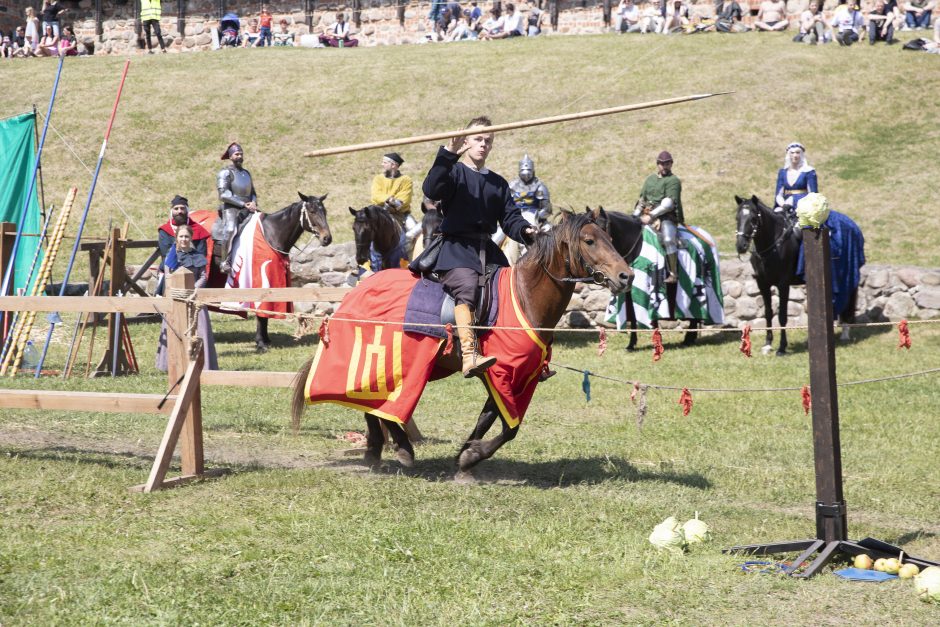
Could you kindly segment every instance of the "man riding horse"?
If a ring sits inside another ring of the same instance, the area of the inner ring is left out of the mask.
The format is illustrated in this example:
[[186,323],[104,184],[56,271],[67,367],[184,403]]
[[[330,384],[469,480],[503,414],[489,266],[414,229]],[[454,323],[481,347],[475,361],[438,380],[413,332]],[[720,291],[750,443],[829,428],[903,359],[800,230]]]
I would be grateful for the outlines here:
[[220,247],[220,269],[227,274],[231,272],[230,256],[232,244],[240,223],[251,213],[258,210],[257,197],[250,172],[243,167],[244,153],[238,142],[232,142],[221,156],[222,161],[230,159],[231,163],[219,171],[217,177],[217,187],[220,203],[219,210],[221,218],[213,229],[213,239],[217,241]]
[[681,182],[677,176],[672,173],[673,158],[668,151],[662,151],[656,159],[657,172],[648,176],[643,185],[633,214],[640,217],[644,224],[659,222],[658,232],[660,241],[665,251],[668,274],[665,283],[673,284],[678,282],[678,254],[679,240],[677,224],[685,224],[681,200]]
[[455,298],[455,317],[462,354],[462,370],[465,378],[479,375],[495,363],[495,358],[480,356],[477,351],[476,334],[473,329],[478,287],[489,263],[508,266],[507,258],[490,239],[498,225],[514,240],[529,245],[535,240],[535,230],[522,216],[512,199],[509,185],[504,178],[484,166],[493,145],[494,134],[485,129],[493,124],[487,117],[477,117],[467,125],[467,135],[451,139],[447,146],[441,147],[423,184],[423,193],[430,198],[440,199],[444,219],[440,227],[443,243],[434,268],[445,288]]
[[513,199],[516,206],[530,223],[537,226],[546,222],[552,212],[549,190],[545,185],[535,174],[535,163],[526,153],[519,163],[519,176],[509,184]]

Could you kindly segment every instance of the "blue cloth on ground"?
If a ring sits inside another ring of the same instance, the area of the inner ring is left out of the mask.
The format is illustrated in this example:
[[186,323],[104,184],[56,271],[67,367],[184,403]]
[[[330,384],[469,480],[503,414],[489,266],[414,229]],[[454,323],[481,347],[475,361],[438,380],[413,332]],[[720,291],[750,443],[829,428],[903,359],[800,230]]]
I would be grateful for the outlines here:
[[895,575],[878,571],[854,568],[850,567],[835,571],[834,574],[844,579],[852,581],[870,581],[879,582],[899,578]]
[[[860,267],[865,264],[864,237],[860,228],[846,215],[832,210],[823,226],[829,229],[832,267],[833,315],[837,316],[845,309],[852,294],[860,282]],[[796,273],[801,282],[805,282],[805,264],[803,248],[801,244]]]

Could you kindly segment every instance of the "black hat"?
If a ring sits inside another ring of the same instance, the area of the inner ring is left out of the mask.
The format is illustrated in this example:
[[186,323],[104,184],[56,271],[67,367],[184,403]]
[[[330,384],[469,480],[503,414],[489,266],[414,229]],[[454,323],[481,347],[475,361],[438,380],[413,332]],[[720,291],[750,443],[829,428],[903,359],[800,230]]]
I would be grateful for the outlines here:
[[177,194],[172,200],[170,204],[171,208],[175,207],[179,205],[183,205],[188,207],[188,199]]
[[392,152],[384,155],[384,157],[398,164],[399,166],[403,164],[403,158],[396,152]]

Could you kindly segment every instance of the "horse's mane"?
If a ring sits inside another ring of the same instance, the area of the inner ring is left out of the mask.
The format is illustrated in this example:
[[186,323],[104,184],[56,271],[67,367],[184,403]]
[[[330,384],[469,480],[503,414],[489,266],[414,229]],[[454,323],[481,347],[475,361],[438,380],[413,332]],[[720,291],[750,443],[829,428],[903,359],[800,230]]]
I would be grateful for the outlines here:
[[559,243],[568,243],[570,249],[574,249],[581,230],[586,223],[594,222],[593,214],[588,213],[570,214],[568,218],[552,228],[550,231],[538,234],[534,243],[528,249],[522,260],[527,261],[545,266],[549,265],[557,253]]
[[378,221],[382,222],[381,226],[391,225],[391,226],[400,237],[402,230],[402,228],[400,224],[384,206],[380,205],[372,205],[370,207],[377,210],[373,213],[377,216]]

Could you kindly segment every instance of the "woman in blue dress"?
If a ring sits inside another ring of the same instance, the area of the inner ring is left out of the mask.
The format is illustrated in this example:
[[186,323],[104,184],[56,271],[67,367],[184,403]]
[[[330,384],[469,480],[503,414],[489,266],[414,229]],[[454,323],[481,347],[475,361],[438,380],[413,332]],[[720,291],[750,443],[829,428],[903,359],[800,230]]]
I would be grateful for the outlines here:
[[775,190],[775,211],[781,211],[786,210],[790,215],[794,214],[798,201],[809,193],[818,193],[817,175],[815,169],[806,162],[805,149],[803,145],[797,142],[793,142],[787,146],[784,168],[779,170]]

